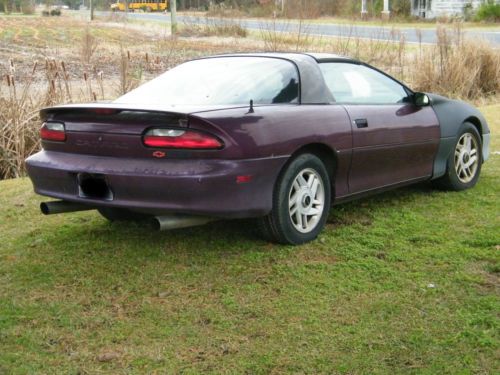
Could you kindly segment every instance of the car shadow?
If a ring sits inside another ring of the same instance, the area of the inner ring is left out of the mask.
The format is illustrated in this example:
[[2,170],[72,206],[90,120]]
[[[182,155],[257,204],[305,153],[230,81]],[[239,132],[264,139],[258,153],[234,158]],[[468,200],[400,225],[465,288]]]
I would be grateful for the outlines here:
[[[222,256],[250,251],[268,251],[274,248],[282,248],[286,246],[266,242],[261,238],[254,219],[224,220],[217,221],[201,226],[159,232],[154,230],[149,222],[116,222],[110,223],[99,217],[95,213],[86,215],[84,221],[88,221],[90,225],[77,225],[70,231],[51,237],[50,241],[65,243],[63,242],[80,243],[90,241],[97,243],[106,243],[111,245],[106,247],[100,246],[95,247],[91,250],[104,254],[115,249],[130,248],[137,248],[141,252],[146,252],[150,257],[156,251],[171,253],[187,252],[192,255],[201,254],[208,252]],[[359,224],[367,226],[371,224],[379,209],[383,208],[413,204],[417,197],[436,194],[441,194],[436,190],[432,189],[429,184],[419,184],[394,190],[333,207],[327,222],[327,230],[334,234],[335,227],[346,225]]]

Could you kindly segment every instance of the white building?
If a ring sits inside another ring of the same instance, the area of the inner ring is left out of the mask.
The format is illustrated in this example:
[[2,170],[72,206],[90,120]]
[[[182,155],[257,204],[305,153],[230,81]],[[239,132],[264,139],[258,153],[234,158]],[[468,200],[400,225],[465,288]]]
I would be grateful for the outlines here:
[[[430,19],[438,17],[444,17],[463,16],[466,7],[472,7],[472,9],[478,8],[485,0],[410,0],[412,3],[411,11],[412,15],[419,17]],[[499,3],[499,0],[495,1]]]

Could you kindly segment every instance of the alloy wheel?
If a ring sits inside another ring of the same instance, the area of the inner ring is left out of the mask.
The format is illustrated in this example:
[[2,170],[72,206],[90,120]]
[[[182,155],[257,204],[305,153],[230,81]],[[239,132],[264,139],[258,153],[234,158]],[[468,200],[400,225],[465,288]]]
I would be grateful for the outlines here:
[[468,183],[474,178],[478,167],[479,160],[478,156],[479,148],[477,141],[473,135],[467,132],[460,137],[455,149],[454,163],[455,165],[455,171],[458,178],[462,183]]
[[314,170],[310,168],[306,168],[299,172],[295,178],[290,189],[288,202],[289,204],[289,215],[292,223],[296,230],[302,233],[309,233],[318,225],[323,213],[325,205],[325,192],[323,180],[319,174]]

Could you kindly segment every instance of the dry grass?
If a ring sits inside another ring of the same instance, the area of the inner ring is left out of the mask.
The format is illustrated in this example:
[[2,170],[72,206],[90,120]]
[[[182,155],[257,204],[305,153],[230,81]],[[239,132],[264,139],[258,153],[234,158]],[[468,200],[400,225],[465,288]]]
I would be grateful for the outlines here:
[[[32,96],[31,91],[32,81],[30,80],[20,87],[16,82],[14,65],[11,61],[11,74],[7,75],[0,85],[0,116],[0,176],[11,177],[18,177],[22,174],[24,158],[34,152],[38,147],[38,139],[34,124],[38,117],[38,111],[34,108],[38,108],[44,103],[40,99]],[[35,64],[33,70],[37,69]]]
[[264,43],[264,49],[271,52],[282,51],[300,51],[306,49],[310,46],[318,43],[319,39],[309,33],[309,25],[301,20],[296,30],[291,30],[290,22],[285,22],[277,21],[275,17],[273,19],[261,22],[260,25],[260,37]]
[[202,22],[200,22],[201,18],[193,17],[185,20],[178,36],[187,37],[199,36],[205,37],[209,36],[222,37],[240,37],[245,38],[248,33],[238,20],[232,19],[228,19],[221,17],[213,18],[209,17],[205,17]]
[[245,12],[239,9],[239,7],[222,3],[217,4],[215,3],[210,3],[208,11],[204,14],[209,17],[226,18],[240,18],[245,15]]
[[[34,61],[30,74],[24,73],[22,79],[16,72],[16,66],[11,59],[10,64],[10,71],[0,83],[0,178],[10,178],[25,175],[24,159],[40,148],[38,130],[40,126],[38,112],[41,108],[52,105],[77,101],[86,101],[97,100],[97,96],[92,87],[92,77],[84,72],[83,81],[79,85],[85,88],[75,97],[73,87],[64,61],[58,61],[51,59],[46,59],[44,64]],[[98,87],[102,97],[104,91],[102,74],[97,74],[94,86]],[[39,73],[44,77],[42,82],[37,79]]]
[[472,100],[487,96],[494,96],[500,92],[500,50],[494,49],[486,42],[464,38],[461,30],[457,28],[453,34],[440,27],[437,32],[438,42],[435,46],[420,50],[411,69],[413,86],[419,91],[434,92],[449,96]]
[[405,72],[409,69],[408,52],[408,47],[403,33],[397,29],[393,29],[388,33],[382,30],[374,34],[371,39],[365,39],[357,36],[352,25],[345,28],[343,37],[327,39],[321,51],[329,52],[345,56],[349,56],[375,66],[393,75],[403,81],[407,78]]
[[130,71],[130,64],[131,56],[129,51],[125,51],[121,45],[120,47],[120,55],[119,70],[120,76],[118,91],[118,96],[123,95],[129,91],[137,86],[140,81],[141,76],[134,76]]
[[92,57],[97,49],[98,43],[97,38],[93,36],[89,27],[87,26],[85,30],[81,39],[81,56],[83,64],[90,64]]

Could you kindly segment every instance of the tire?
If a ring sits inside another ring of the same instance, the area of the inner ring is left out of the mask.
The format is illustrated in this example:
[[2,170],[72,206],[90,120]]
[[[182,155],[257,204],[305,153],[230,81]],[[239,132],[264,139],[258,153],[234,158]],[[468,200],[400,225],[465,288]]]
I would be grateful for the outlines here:
[[262,235],[268,240],[279,243],[297,245],[314,240],[322,230],[328,217],[331,199],[331,187],[330,178],[323,162],[316,155],[306,153],[295,157],[281,173],[276,183],[273,194],[273,204],[271,213],[263,218],[258,219],[258,225]]
[[450,154],[447,161],[446,174],[435,181],[435,185],[442,189],[456,191],[468,189],[476,185],[479,178],[482,164],[482,144],[480,135],[476,127],[470,123],[466,122],[462,124],[457,136],[454,148]]
[[106,219],[111,222],[118,221],[141,221],[149,218],[149,216],[145,214],[137,213],[126,209],[106,207],[98,208],[98,212]]

